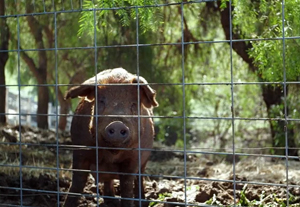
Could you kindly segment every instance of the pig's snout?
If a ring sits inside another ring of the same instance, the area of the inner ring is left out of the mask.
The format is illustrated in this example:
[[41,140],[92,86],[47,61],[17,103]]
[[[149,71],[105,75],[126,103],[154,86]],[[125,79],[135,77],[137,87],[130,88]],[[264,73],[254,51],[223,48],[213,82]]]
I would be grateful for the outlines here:
[[119,121],[115,121],[106,126],[105,131],[105,137],[106,141],[116,143],[122,143],[126,142],[128,137],[129,137],[130,132],[129,129],[123,122]]

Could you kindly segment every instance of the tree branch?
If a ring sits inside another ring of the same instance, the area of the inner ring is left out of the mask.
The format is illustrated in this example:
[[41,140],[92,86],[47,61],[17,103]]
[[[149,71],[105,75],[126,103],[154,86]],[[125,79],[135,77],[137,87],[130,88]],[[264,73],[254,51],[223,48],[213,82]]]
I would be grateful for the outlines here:
[[[184,40],[185,42],[189,42],[191,40],[195,42],[196,42],[200,41],[196,38],[194,36],[190,30],[187,23],[186,19],[183,15],[184,31]],[[178,7],[178,12],[181,17],[182,14],[181,9],[182,8]]]
[[[258,70],[258,68],[253,64],[254,60],[249,56],[248,51],[253,47],[251,43],[247,43],[244,41],[239,41],[237,42],[233,42],[232,45],[233,50],[248,64],[251,71],[254,72]],[[221,24],[222,26],[227,40],[230,40],[230,15],[229,4],[228,2],[226,8],[222,10],[220,6],[221,6],[221,1],[218,1],[217,7],[218,6],[221,17]],[[237,33],[233,30],[232,33],[232,39],[242,39],[242,37]],[[235,10],[234,9],[233,5],[231,8],[231,11]],[[210,4],[209,6],[211,7],[212,5]]]
[[[40,23],[36,19],[33,15],[30,15],[26,17],[26,18],[31,32],[34,37],[38,49],[39,49],[38,53],[39,59],[39,67],[35,69],[38,69],[38,73],[44,77],[46,81],[47,71],[47,59],[46,52],[44,49],[43,37],[42,30],[43,28]],[[32,13],[33,6],[32,5],[29,1],[27,4],[26,2],[26,12],[28,13]]]
[[27,65],[28,66],[30,70],[38,80],[38,82],[42,81],[40,80],[39,79],[41,78],[35,63],[34,64],[34,60],[30,57],[29,56],[25,51],[24,52],[21,46],[20,47],[21,51],[20,52],[21,57]]
[[44,30],[48,40],[48,46],[49,48],[53,48],[54,40],[53,29],[50,29],[48,25],[45,25],[44,28]]

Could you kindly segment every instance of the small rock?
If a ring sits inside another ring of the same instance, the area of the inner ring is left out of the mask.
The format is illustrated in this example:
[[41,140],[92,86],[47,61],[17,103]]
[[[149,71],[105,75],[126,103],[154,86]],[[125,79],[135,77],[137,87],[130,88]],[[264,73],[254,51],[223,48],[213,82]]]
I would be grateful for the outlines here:
[[155,190],[157,187],[157,182],[154,180],[152,184],[152,186]]
[[202,203],[210,199],[213,195],[210,189],[206,190],[203,190],[196,195],[195,200],[198,202]]
[[205,168],[200,170],[197,172],[198,177],[199,176],[204,177],[208,177],[209,173],[208,175],[208,168]]
[[104,203],[104,199],[101,197],[97,197],[99,198],[95,197],[93,198],[95,202],[96,204],[97,202],[97,198],[98,200],[99,205],[100,204]]
[[16,143],[18,140],[19,133],[15,130],[14,131],[11,129],[2,129],[2,133],[4,136],[9,142]]
[[93,183],[92,185],[91,183],[89,190],[94,193],[97,193],[97,186]]
[[[172,198],[176,198],[177,201],[175,202],[184,202],[185,198],[185,193],[183,192],[172,192]],[[169,199],[168,197],[167,200]]]
[[299,196],[300,194],[300,188],[298,187],[296,188],[292,188],[291,191],[293,195],[295,195]]
[[250,200],[260,200],[260,194],[257,193],[257,190],[252,189],[248,191],[247,189],[246,193],[246,197]]
[[21,131],[21,133],[23,133],[27,131],[28,129],[28,127],[25,128],[25,126],[15,125],[17,126],[12,127],[12,129],[17,131]]
[[158,194],[170,193],[171,191],[170,190],[170,186],[168,182],[160,182],[158,186]]
[[205,164],[208,166],[210,166],[214,165],[214,162],[210,161],[209,161]]
[[173,187],[173,191],[183,191],[183,186],[181,185],[177,185]]
[[150,199],[157,199],[158,197],[156,192],[152,190],[153,191],[148,191],[145,195],[146,198],[148,199],[152,198]]

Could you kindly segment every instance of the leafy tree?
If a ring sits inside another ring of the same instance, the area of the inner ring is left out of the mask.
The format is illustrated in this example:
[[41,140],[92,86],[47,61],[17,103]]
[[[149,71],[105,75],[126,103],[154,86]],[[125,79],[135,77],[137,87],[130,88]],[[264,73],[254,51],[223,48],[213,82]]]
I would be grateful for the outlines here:
[[[29,15],[24,18],[19,17],[20,25],[20,45],[21,49],[38,48],[37,52],[22,51],[20,54],[23,61],[20,66],[21,80],[21,84],[47,84],[64,83],[77,84],[83,81],[85,76],[82,72],[82,65],[86,64],[87,58],[86,52],[74,51],[76,52],[65,51],[61,52],[57,50],[57,60],[55,53],[48,48],[54,48],[55,38],[54,14],[44,15]],[[60,106],[60,113],[58,127],[61,130],[65,130],[66,124],[66,120],[70,107],[70,102],[63,99],[66,88],[62,87],[58,87],[38,86],[36,91],[38,94],[38,107],[37,114],[48,114],[48,102],[51,100],[55,106],[57,99]],[[63,47],[63,44],[72,42],[74,44],[78,39],[70,38],[72,33],[78,32],[78,25],[76,19],[80,17],[75,12],[75,15],[71,14],[57,13],[57,34],[58,47]],[[54,9],[51,1],[47,3],[26,1],[21,3],[21,5],[16,5],[11,1],[7,9],[12,13],[17,12],[31,13],[47,11],[51,11],[55,9],[59,9],[63,1],[55,1]],[[11,48],[17,48],[17,22],[12,19],[9,22],[12,33],[11,44]],[[43,128],[48,128],[48,121],[47,116],[37,116],[38,127]],[[9,67],[11,72],[16,68],[16,63],[17,53],[11,55]],[[66,24],[68,29],[62,29]],[[27,68],[30,70],[33,76],[28,72]],[[56,60],[58,70],[55,70],[56,64]],[[78,80],[78,74],[81,74],[80,78]],[[67,64],[71,61],[73,65]]]
[[[16,21],[12,22],[11,31],[12,36],[11,41],[14,42],[14,46],[18,44],[17,32],[22,32],[24,30],[30,34],[29,42],[34,44],[37,49],[39,49],[38,53],[33,53],[36,57],[30,56],[28,52],[22,51],[20,54],[23,61],[27,64],[28,68],[31,72],[35,78],[37,83],[42,85],[47,83],[47,67],[48,62],[47,53],[45,50],[45,45],[43,37],[44,26],[39,19],[44,17],[38,18],[32,15],[29,15],[24,18],[19,18],[19,25],[29,25],[25,28],[20,26],[18,31]],[[45,114],[43,115],[37,115],[37,123],[39,128],[48,128],[48,119],[46,114],[48,113],[49,92],[48,87],[44,86],[40,86],[37,88],[38,98],[38,103],[37,114]],[[14,1],[7,5],[12,9],[16,9],[16,11],[22,11],[27,13],[31,13],[35,12],[32,4],[30,0],[20,3],[20,7],[15,8]],[[23,49],[23,43],[22,39],[26,36],[20,35],[22,38],[20,44],[20,49]]]
[[[233,28],[232,35],[233,39],[249,39],[254,38],[261,39],[265,38],[270,40],[250,41],[233,42],[233,48],[249,65],[249,69],[257,75],[259,81],[283,81],[283,64],[285,64],[287,81],[297,80],[299,76],[299,67],[297,65],[298,58],[296,58],[299,49],[297,46],[299,40],[293,39],[290,41],[285,39],[285,49],[283,46],[283,41],[279,39],[283,37],[283,25],[286,38],[299,34],[299,4],[295,1],[289,1],[285,2],[285,24],[282,23],[282,1],[278,0],[267,1],[263,0],[259,1],[250,1],[246,0],[240,1],[232,1],[232,14],[229,13],[229,1],[223,0],[218,3],[218,9],[211,3],[206,3],[209,7],[220,11],[221,17],[221,22],[227,39],[230,39],[230,34],[229,19],[231,14],[233,22]],[[267,84],[262,86],[262,91],[263,99],[266,105],[269,118],[280,118],[284,118],[283,101],[283,88],[281,84]],[[271,133],[274,147],[285,147],[285,135],[284,131],[285,125],[284,121],[273,121],[270,119]],[[296,144],[293,130],[291,126],[287,127],[289,138],[289,147],[295,147]],[[289,149],[289,155],[297,155],[297,150]],[[274,153],[283,154],[284,150],[276,149]],[[285,54],[285,62],[283,60],[283,48]],[[293,97],[295,94],[291,94]]]
[[[282,11],[282,1],[272,1],[270,2],[264,2],[262,12],[269,17],[269,24],[258,37],[261,38],[282,38],[283,36],[291,39],[272,41],[257,41],[253,43],[253,49],[249,51],[250,56],[254,58],[254,63],[258,68],[261,75],[262,79],[269,81],[277,81],[281,82],[286,81],[298,81],[300,76],[299,58],[298,58],[300,50],[299,48],[300,40],[294,37],[299,36],[300,30],[299,31],[300,21],[300,4],[296,1],[286,1],[284,6],[285,10]],[[274,146],[279,147],[285,146],[285,135],[284,131],[285,125],[284,121],[276,122],[271,122],[273,130]],[[297,118],[293,112],[300,110],[297,103],[289,100],[295,99],[297,93],[291,93],[296,86],[290,83],[287,87],[287,112],[286,116],[290,118]],[[285,111],[283,102],[284,98],[282,93],[281,103],[276,106],[272,106],[270,110],[270,116],[273,117],[284,118]],[[294,130],[296,125],[290,122],[287,126],[289,143],[289,147],[296,147],[297,138]],[[297,150],[293,149],[289,149],[289,155],[297,155]],[[284,24],[282,20],[283,11],[284,13]],[[280,85],[281,91],[284,90],[282,85]],[[261,18],[257,15],[256,19]],[[283,154],[284,150],[279,151]],[[285,71],[285,78],[284,75],[284,69]]]

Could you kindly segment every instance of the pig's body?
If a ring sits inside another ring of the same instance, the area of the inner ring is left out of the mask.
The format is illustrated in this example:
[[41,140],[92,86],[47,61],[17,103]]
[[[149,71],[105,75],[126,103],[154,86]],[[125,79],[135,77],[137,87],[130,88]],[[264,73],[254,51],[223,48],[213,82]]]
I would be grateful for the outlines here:
[[[124,173],[138,173],[139,169],[139,142],[141,148],[152,148],[154,133],[153,122],[150,117],[140,118],[140,127],[138,127],[138,90],[136,85],[138,80],[136,76],[129,73],[123,69],[119,68],[101,72],[97,76],[97,80],[98,84],[112,84],[114,85],[98,86],[97,94],[95,97],[95,86],[88,86],[88,84],[95,84],[95,78],[89,79],[80,86],[71,88],[67,93],[66,98],[73,98],[79,96],[83,97],[78,106],[72,121],[71,130],[72,143],[75,145],[92,146],[118,148],[126,148],[125,150],[117,149],[98,149],[98,171]],[[139,186],[138,179],[133,175],[125,175],[105,173],[99,173],[98,178],[99,182],[104,182],[104,196],[114,196],[113,179],[120,179],[121,197],[126,198],[139,198]],[[73,169],[79,169],[96,171],[96,150],[74,150],[73,155]],[[155,91],[147,85],[140,85],[140,115],[147,116],[151,116],[153,107],[158,105],[155,99]],[[81,193],[86,183],[88,174],[87,172],[74,171],[70,191],[76,193]],[[151,151],[141,150],[140,155],[141,172],[143,173]],[[66,200],[65,207],[77,206],[78,196],[69,195]],[[133,201],[121,199],[121,207],[129,207],[134,206]],[[109,206],[114,206],[116,202],[112,199],[105,199],[105,203]],[[93,116],[97,113],[104,116],[108,114],[108,117],[99,117],[97,122]],[[142,84],[147,84],[146,80],[140,77],[138,81]],[[144,198],[144,193],[143,184],[141,183],[142,198]],[[97,111],[96,109],[95,100],[97,100]],[[115,84],[129,84],[120,86]],[[96,173],[92,173],[96,180]],[[84,116],[75,116],[77,115],[86,115]],[[135,186],[133,189],[133,182]]]

